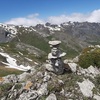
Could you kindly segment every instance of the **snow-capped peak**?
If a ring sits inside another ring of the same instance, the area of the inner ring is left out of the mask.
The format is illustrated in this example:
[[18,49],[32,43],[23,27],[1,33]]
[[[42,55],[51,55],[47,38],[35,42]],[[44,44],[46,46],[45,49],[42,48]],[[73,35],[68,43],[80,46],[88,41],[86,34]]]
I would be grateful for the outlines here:
[[10,32],[12,34],[16,35],[17,34],[17,30],[15,26],[10,24],[8,25],[9,24],[4,24],[0,23],[0,27],[1,27],[6,31]]

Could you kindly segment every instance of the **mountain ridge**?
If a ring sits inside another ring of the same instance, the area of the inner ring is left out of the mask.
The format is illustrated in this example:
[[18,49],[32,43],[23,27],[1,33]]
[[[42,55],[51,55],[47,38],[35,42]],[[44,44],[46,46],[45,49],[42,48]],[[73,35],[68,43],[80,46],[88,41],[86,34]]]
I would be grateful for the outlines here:
[[[0,28],[9,33],[4,34],[4,31],[3,33],[1,30],[0,34],[3,39],[4,40],[0,42],[11,42],[9,41],[21,42],[26,43],[26,44],[35,46],[37,48],[46,52],[48,52],[50,51],[46,49],[50,48],[47,45],[45,49],[44,50],[45,45],[43,48],[41,47],[44,43],[46,46],[49,40],[51,40],[56,39],[62,41],[63,46],[61,48],[68,50],[68,54],[70,54],[70,50],[71,51],[76,54],[77,54],[84,48],[90,45],[100,44],[100,23],[96,23],[82,22],[67,22],[59,25],[48,23],[44,24],[46,25],[40,24],[35,25],[37,26],[21,26],[10,25],[0,24]],[[37,45],[42,44],[39,46]],[[40,41],[37,40],[39,39]],[[3,36],[1,34],[3,34]],[[42,42],[43,40],[43,44]]]

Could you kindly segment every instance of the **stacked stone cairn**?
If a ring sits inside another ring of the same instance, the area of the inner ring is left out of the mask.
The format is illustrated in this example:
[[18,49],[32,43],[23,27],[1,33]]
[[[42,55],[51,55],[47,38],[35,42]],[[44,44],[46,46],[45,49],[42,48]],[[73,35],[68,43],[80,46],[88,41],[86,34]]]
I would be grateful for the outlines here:
[[59,46],[61,43],[61,41],[56,40],[54,41],[49,41],[49,44],[51,48],[51,51],[48,55],[48,64],[46,64],[46,69],[49,71],[51,71],[57,74],[63,74],[64,72],[64,64],[62,58],[63,57],[67,54],[64,52],[62,53],[59,48]]

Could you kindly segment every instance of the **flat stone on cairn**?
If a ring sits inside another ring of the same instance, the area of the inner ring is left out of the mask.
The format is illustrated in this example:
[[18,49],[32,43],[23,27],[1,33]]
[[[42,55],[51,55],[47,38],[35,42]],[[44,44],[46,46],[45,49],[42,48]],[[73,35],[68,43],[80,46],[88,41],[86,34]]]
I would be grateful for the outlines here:
[[57,40],[56,40],[54,41],[49,41],[49,44],[53,46],[58,45],[62,42]]
[[63,57],[67,54],[64,52],[62,53],[57,56],[53,56],[52,53],[49,53],[48,55],[48,59],[50,59],[54,58],[54,59]]

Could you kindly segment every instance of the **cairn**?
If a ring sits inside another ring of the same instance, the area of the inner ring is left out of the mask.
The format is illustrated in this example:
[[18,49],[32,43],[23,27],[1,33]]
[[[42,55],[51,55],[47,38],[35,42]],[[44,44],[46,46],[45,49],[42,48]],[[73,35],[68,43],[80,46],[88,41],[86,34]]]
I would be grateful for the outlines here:
[[48,55],[48,64],[46,64],[46,69],[49,71],[51,71],[57,74],[63,74],[64,70],[64,64],[62,60],[62,56],[63,57],[67,54],[63,52],[63,53],[60,51],[59,46],[61,42],[62,41],[56,41],[58,40],[54,41],[49,41],[49,44],[51,48],[51,51]]

